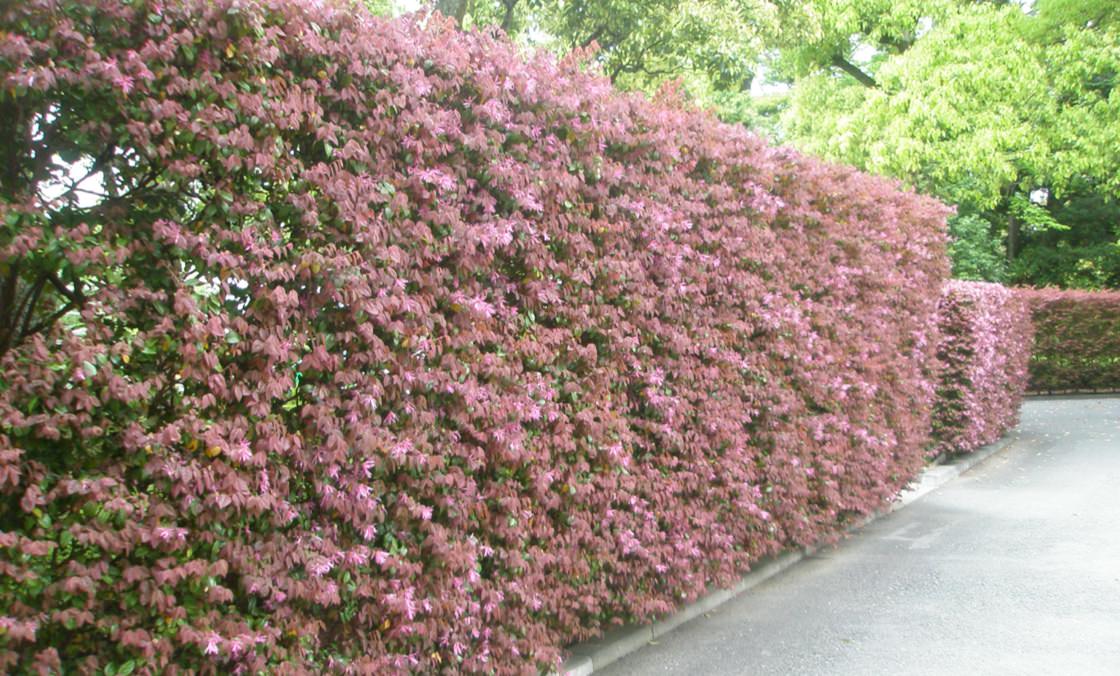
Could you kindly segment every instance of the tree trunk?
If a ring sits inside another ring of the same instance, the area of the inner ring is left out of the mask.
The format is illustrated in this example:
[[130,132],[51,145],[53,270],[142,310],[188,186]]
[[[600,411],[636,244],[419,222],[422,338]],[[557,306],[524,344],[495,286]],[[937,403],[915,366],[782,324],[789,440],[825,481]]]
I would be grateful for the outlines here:
[[436,0],[435,4],[435,8],[446,16],[454,18],[461,24],[466,14],[468,0]]
[[520,0],[503,0],[505,10],[501,26],[502,30],[508,34],[512,31],[514,18],[514,11]]
[[1019,219],[1016,218],[1014,214],[1010,214],[1008,222],[1007,250],[1006,252],[1008,262],[1014,261],[1017,256],[1020,246],[1020,240],[1021,236]]

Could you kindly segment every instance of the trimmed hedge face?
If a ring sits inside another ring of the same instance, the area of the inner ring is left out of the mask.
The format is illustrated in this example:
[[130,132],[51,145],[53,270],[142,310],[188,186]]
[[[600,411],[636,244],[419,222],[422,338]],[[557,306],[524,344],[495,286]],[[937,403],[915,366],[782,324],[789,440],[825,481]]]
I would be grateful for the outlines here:
[[1027,381],[1027,372],[1033,329],[1028,305],[1010,289],[997,284],[953,280],[945,285],[939,309],[940,343],[938,353],[941,371],[933,418],[934,454],[970,451],[997,440],[1018,422],[1019,410]]
[[1093,291],[1042,289],[1022,289],[1018,292],[1030,303],[1036,328],[1033,352],[1030,364],[1030,390],[1038,392],[1099,389],[1120,390],[1120,291]]
[[[27,321],[6,334],[0,388],[0,662],[7,671],[38,667],[301,671],[531,671],[557,661],[562,646],[624,620],[649,618],[740,572],[761,555],[837,532],[849,517],[877,508],[920,468],[927,441],[937,293],[946,275],[943,207],[888,183],[800,157],[701,114],[614,93],[605,79],[540,55],[528,63],[507,43],[482,35],[373,19],[362,10],[276,0],[33,0],[0,9],[0,97],[6,126],[0,257],[15,299],[35,297]],[[92,164],[94,205],[42,196],[55,155]]]

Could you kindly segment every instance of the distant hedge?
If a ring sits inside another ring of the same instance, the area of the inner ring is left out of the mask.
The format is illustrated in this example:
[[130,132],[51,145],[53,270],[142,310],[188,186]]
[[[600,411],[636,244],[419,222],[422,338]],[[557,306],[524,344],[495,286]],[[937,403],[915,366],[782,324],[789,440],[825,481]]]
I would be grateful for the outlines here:
[[680,105],[620,94],[576,63],[531,57],[493,36],[375,18],[348,4],[271,0],[33,0],[0,8],[0,150],[0,319],[0,668],[150,673],[178,670],[266,672],[533,671],[556,663],[563,645],[625,620],[648,618],[735,576],[760,556],[831,534],[892,496],[921,466],[928,439],[937,294],[946,276],[944,207],[892,184],[798,156]]
[[1018,422],[1020,404],[1027,385],[1027,371],[1033,331],[1029,306],[1012,289],[996,284],[953,280],[945,285],[939,309],[939,326],[941,333],[938,356],[942,367],[933,417],[934,453],[953,453],[970,451],[999,439]]
[[1093,291],[1042,289],[1025,289],[1020,292],[1031,306],[1036,330],[1030,369],[1030,390],[1038,392],[1085,390],[1120,390],[1120,291]]

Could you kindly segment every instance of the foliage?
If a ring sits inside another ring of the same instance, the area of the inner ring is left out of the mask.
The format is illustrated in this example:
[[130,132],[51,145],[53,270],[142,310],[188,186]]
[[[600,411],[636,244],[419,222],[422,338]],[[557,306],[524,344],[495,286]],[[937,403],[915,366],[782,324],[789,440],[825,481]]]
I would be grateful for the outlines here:
[[616,93],[602,77],[540,55],[525,63],[516,48],[483,32],[457,34],[444,22],[385,21],[353,6],[273,0],[36,0],[0,8],[0,102],[6,124],[0,208],[4,327],[13,327],[0,358],[0,663],[5,670],[324,672],[530,672],[555,664],[561,646],[619,621],[648,618],[742,571],[758,557],[840,531],[851,517],[880,507],[919,468],[928,439],[936,291],[944,279],[944,207],[886,182],[781,150],[699,113]]
[[1006,275],[1006,260],[1004,252],[997,239],[992,236],[992,225],[982,217],[974,214],[955,215],[949,219],[949,227],[950,241],[948,249],[952,263],[952,273],[954,278],[964,280],[998,282],[1003,281]]
[[1036,331],[1030,366],[1030,389],[1034,391],[1105,390],[1120,390],[1120,292],[1043,289],[1019,291],[1031,305]]
[[933,416],[934,453],[954,453],[970,451],[997,440],[1017,423],[1020,404],[1027,384],[1027,371],[1033,332],[1030,309],[1027,303],[1010,289],[997,284],[953,280],[945,286],[939,309],[938,323],[941,336],[938,351],[941,373]]
[[1060,240],[1054,245],[1028,245],[1010,268],[1009,277],[1022,283],[1060,288],[1085,289],[1120,288],[1120,246],[1117,242],[1081,246],[1071,245],[1066,241]]
[[[797,79],[781,124],[786,138],[805,151],[905,180],[919,189],[958,205],[962,213],[982,215],[996,226],[991,233],[992,245],[956,249],[967,256],[1002,245],[1014,261],[1030,239],[1037,248],[1053,249],[1062,239],[1021,232],[1025,210],[1032,224],[1063,225],[1043,208],[1026,200],[1029,192],[1045,187],[1059,201],[1088,188],[1092,194],[1111,199],[1120,195],[1120,156],[1113,141],[1120,126],[1120,99],[1112,93],[1120,64],[1120,23],[1111,2],[1038,0],[1035,13],[1027,14],[1015,3],[934,3],[928,11],[908,12],[906,8],[884,15],[885,29],[874,23],[857,32],[851,22],[835,21],[864,51],[863,76],[819,59]],[[975,259],[957,261],[958,267],[975,267]],[[874,2],[855,2],[853,6],[873,9]],[[1038,283],[1043,280],[1026,276],[1021,281]],[[1019,269],[1027,276],[1030,266]]]
[[753,55],[752,36],[757,33],[744,19],[742,8],[735,3],[717,0],[683,3],[672,0],[654,0],[650,2],[634,2],[630,0],[568,0],[542,5],[542,26],[570,48],[599,45],[605,72],[619,84],[647,90],[656,89],[665,79],[703,73],[716,89],[739,87],[745,82],[749,82],[753,60],[745,58]]
[[875,172],[901,177],[954,203],[984,208],[998,204],[1006,185],[1016,183],[1021,173],[1033,175],[1051,160],[1052,153],[1037,127],[1050,107],[1044,79],[1039,78],[1038,52],[1020,38],[1018,9],[980,6],[971,11],[956,13],[934,27],[904,53],[882,61],[874,72],[878,87],[868,87],[848,77],[837,77],[826,71],[805,78],[795,89],[785,126],[793,140],[806,150],[850,162]]
[[455,16],[465,28],[500,27],[505,32],[535,46],[545,46],[559,53],[592,53],[590,58],[621,88],[654,94],[668,83],[677,82],[693,102],[720,110],[725,119],[755,119],[757,115],[747,94],[756,73],[764,35],[772,30],[779,12],[774,3],[767,0],[701,0],[683,3],[676,0],[479,0],[453,2],[436,3],[436,8]]
[[1034,229],[1027,225],[1023,234],[1023,246],[1016,258],[1009,267],[1008,276],[1014,283],[1056,287],[1092,289],[1120,287],[1120,202],[1103,198],[1089,186],[1048,206],[1047,212],[1062,228]]
[[873,61],[904,52],[918,40],[923,21],[940,20],[949,15],[956,4],[953,0],[809,0],[802,2],[777,2],[778,18],[767,35],[767,46],[774,50],[770,63],[776,75],[793,81],[824,69],[846,74],[865,84],[874,84],[873,63],[864,63],[858,52],[872,46],[877,52]]

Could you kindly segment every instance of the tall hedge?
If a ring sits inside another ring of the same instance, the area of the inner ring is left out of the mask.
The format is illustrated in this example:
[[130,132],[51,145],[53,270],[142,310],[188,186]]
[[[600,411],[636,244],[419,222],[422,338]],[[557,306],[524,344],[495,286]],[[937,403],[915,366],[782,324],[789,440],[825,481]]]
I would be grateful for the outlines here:
[[1019,291],[1031,306],[1036,330],[1030,369],[1030,390],[1038,392],[1069,391],[1120,390],[1120,291],[1090,291],[1047,289],[1024,289]]
[[371,17],[357,6],[286,0],[31,0],[0,5],[0,224],[0,572],[0,668],[128,671],[531,671],[558,660],[562,646],[622,620],[647,618],[736,575],[760,556],[836,532],[848,519],[878,507],[919,468],[928,438],[935,309],[945,270],[943,207],[887,182],[797,156],[677,104],[623,95],[578,63],[524,56],[500,38]]
[[996,441],[1018,422],[1020,404],[1026,388],[1033,329],[1029,305],[1011,289],[997,284],[953,280],[945,285],[939,309],[940,340],[938,354],[941,370],[933,417],[934,453],[966,452]]

